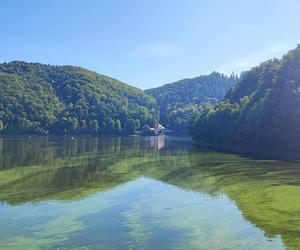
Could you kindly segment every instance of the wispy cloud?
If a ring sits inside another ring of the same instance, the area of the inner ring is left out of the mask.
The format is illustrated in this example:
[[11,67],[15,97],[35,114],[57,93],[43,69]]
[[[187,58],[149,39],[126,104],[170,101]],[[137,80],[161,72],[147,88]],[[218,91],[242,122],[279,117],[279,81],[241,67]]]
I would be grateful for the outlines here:
[[250,55],[246,55],[242,57],[236,58],[218,67],[217,68],[218,71],[229,74],[229,73],[234,72],[239,73],[242,71],[248,70],[253,67],[258,65],[262,62],[276,57],[280,57],[284,54],[289,50],[296,46],[296,44],[287,39],[285,40],[278,41],[272,44],[263,50],[262,50]]

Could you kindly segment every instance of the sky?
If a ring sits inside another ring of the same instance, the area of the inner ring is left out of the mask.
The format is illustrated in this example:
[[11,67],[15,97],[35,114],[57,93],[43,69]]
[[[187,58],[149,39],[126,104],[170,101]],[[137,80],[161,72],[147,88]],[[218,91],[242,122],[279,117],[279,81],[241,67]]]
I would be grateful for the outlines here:
[[150,88],[182,79],[193,77],[217,71],[228,74],[232,72],[238,73],[247,70],[265,60],[276,57],[280,57],[300,43],[300,0],[155,0],[16,0],[0,0],[0,62],[7,62],[17,60],[58,65],[71,65],[80,66],[117,79],[134,86],[144,89]]

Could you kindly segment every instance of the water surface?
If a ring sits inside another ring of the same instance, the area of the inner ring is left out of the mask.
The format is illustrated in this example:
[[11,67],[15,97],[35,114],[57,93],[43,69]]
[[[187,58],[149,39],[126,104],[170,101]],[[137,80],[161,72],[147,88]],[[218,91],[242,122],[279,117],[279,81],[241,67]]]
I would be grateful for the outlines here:
[[106,138],[84,137],[14,137],[0,138],[0,249],[286,249],[300,249],[300,163],[269,160],[259,160],[233,155],[194,149],[191,140],[187,138],[161,137],[112,137]]

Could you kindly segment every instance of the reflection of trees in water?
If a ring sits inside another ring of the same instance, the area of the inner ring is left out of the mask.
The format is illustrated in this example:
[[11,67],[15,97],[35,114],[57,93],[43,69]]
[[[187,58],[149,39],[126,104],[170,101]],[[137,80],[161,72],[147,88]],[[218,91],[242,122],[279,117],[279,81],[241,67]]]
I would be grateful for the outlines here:
[[65,137],[31,137],[13,138],[9,137],[5,138],[0,138],[0,169],[6,169],[14,167],[36,165],[49,165],[54,160],[60,158],[75,157],[84,154],[89,154],[96,153],[100,156],[102,155],[131,153],[134,154],[143,154],[143,152],[147,152],[164,149],[166,154],[170,151],[178,150],[179,148],[184,150],[190,142],[188,141],[181,142],[177,140],[165,141],[165,137],[161,136],[148,138],[132,137],[74,137]]
[[[71,199],[101,190],[107,189],[143,175],[159,179],[160,176],[166,175],[168,171],[168,164],[174,165],[174,153],[184,155],[187,151],[184,144],[177,140],[172,141],[164,144],[165,148],[160,150],[156,147],[151,147],[152,142],[149,137],[145,138],[135,137],[118,138],[114,137],[100,138],[72,138],[64,137],[56,138],[39,137],[37,138],[27,138],[13,141],[8,139],[3,139],[5,147],[3,148],[1,158],[2,169],[0,172],[0,187],[2,191],[0,195],[0,200],[8,202],[13,204],[25,202],[36,201],[43,199]],[[20,159],[13,154],[14,150],[20,155]],[[161,168],[162,164],[166,166]]]
[[13,204],[43,200],[51,198],[62,200],[74,199],[91,194],[98,191],[106,190],[133,179],[143,176],[153,178],[176,186],[185,189],[216,196],[225,194],[237,204],[245,218],[264,230],[269,236],[281,235],[287,246],[294,247],[300,244],[300,222],[300,192],[299,188],[300,178],[300,172],[299,163],[290,163],[275,161],[259,161],[228,154],[209,152],[196,152],[190,151],[190,142],[185,143],[173,138],[162,137],[144,138],[137,137],[117,138],[70,138],[66,137],[56,138],[41,137],[15,140],[2,138],[0,142],[1,154],[0,161],[2,169],[0,173],[0,200]]
[[55,159],[60,158],[77,156],[82,154],[100,152],[98,153],[114,154],[119,152],[121,147],[121,138],[112,138],[106,139],[87,137],[78,138],[66,137],[35,137],[29,138],[21,138],[17,139],[9,138],[0,138],[0,144],[2,147],[0,161],[0,169],[7,169],[13,167],[20,166],[37,165],[50,164]]
[[[6,201],[12,203],[17,203],[45,199],[59,195],[59,198],[71,198],[78,195],[79,188],[84,196],[91,191],[106,189],[140,176],[142,173],[143,166],[150,162],[158,161],[160,153],[158,147],[152,148],[150,139],[145,140],[138,137],[109,137],[105,138],[81,137],[76,138],[64,137],[34,137],[32,138],[11,139],[7,138],[1,139],[3,146],[1,153],[0,187],[3,192],[0,195],[0,200]],[[61,197],[64,192],[68,192],[68,197]],[[163,154],[167,155],[171,153],[167,149]],[[155,163],[150,169],[155,169]]]

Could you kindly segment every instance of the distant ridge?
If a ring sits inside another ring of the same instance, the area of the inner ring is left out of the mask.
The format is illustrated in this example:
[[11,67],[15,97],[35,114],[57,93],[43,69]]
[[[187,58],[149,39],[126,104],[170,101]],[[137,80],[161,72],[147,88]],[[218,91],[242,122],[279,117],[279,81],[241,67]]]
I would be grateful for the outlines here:
[[173,130],[177,133],[188,133],[187,129],[189,125],[191,118],[196,111],[199,111],[204,103],[208,103],[215,106],[219,101],[223,100],[224,96],[231,86],[237,82],[238,76],[233,74],[229,77],[223,74],[217,72],[213,72],[208,75],[204,75],[194,78],[189,78],[163,85],[164,86],[146,90],[146,92],[155,98],[160,108],[160,120],[162,124],[166,125],[169,129]]

